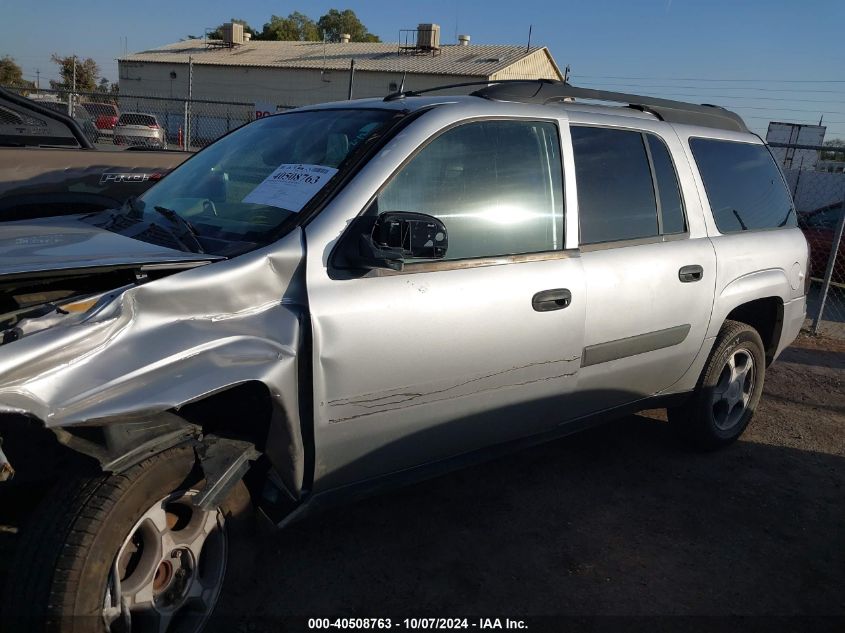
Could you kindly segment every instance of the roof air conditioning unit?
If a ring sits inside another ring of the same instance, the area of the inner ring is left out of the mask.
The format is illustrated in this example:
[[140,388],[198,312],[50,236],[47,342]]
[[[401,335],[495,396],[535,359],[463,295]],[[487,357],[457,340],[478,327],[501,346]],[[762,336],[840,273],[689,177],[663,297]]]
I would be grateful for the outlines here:
[[417,31],[417,48],[423,50],[440,50],[440,26],[437,24],[419,24]]
[[240,45],[244,43],[244,33],[243,24],[235,22],[228,22],[223,25],[223,39],[224,43],[230,46]]

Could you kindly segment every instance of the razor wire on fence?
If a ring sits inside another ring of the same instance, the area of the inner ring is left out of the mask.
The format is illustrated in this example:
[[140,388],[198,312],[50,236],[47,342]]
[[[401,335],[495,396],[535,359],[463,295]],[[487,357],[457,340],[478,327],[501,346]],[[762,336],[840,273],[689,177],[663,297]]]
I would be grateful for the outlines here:
[[[118,115],[132,113],[152,115],[162,131],[163,145],[170,149],[196,151],[231,131],[257,118],[290,107],[265,103],[242,102],[199,99],[192,100],[161,96],[98,92],[78,92],[71,94],[68,90],[6,88],[47,106],[72,116],[79,121],[95,143],[130,146],[134,144],[149,145],[141,138],[114,134],[115,122],[102,118],[108,114],[107,106],[114,106]],[[90,118],[87,124],[84,119]]]
[[[807,240],[810,250],[810,261],[809,272],[811,281],[808,296],[808,316],[812,321],[812,331],[845,339],[845,241],[842,236],[845,225],[845,172],[818,171],[810,164],[798,169],[785,169],[784,173],[795,202],[799,225]],[[820,151],[830,148],[814,148]]]

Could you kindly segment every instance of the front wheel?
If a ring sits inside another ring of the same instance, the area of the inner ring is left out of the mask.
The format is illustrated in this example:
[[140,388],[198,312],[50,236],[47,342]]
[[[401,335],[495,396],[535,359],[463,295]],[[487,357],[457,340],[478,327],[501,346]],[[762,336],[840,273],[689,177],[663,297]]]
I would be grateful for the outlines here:
[[194,633],[201,630],[213,610],[222,589],[233,539],[249,519],[249,496],[242,482],[219,507],[205,512],[190,503],[200,483],[191,447],[177,447],[155,456],[121,474],[86,478],[65,485],[43,504],[24,532],[5,595],[4,619],[9,630],[43,630],[45,624],[52,630],[70,632]]
[[668,409],[670,423],[686,438],[699,448],[714,449],[730,444],[740,437],[752,418],[762,393],[765,374],[765,355],[762,340],[754,328],[744,323],[733,321],[726,321],[719,333],[710,356],[701,376],[696,390],[688,402],[680,407]]

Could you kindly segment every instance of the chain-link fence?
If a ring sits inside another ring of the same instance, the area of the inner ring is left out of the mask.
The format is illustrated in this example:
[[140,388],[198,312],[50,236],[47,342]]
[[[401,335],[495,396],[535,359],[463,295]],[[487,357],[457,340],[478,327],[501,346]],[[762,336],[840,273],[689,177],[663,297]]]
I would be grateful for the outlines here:
[[[784,174],[794,197],[800,226],[806,237],[811,250],[810,265],[811,285],[808,301],[808,313],[814,331],[845,339],[845,240],[842,235],[845,222],[845,174],[840,170],[818,171],[814,160],[801,168],[785,169]],[[803,150],[816,150],[822,152],[830,148],[795,146],[789,146]]]
[[[143,96],[118,93],[92,92],[78,92],[73,95],[67,90],[25,90],[18,88],[8,88],[44,105],[74,116],[82,126],[84,132],[100,145],[108,144],[123,147],[134,145],[149,145],[194,151],[209,144],[221,136],[266,113],[274,112],[284,108],[270,103],[237,102],[195,99],[191,100],[159,96]],[[146,130],[133,129],[122,133],[119,118],[121,114],[141,114],[153,117],[126,117],[131,125],[146,127]]]

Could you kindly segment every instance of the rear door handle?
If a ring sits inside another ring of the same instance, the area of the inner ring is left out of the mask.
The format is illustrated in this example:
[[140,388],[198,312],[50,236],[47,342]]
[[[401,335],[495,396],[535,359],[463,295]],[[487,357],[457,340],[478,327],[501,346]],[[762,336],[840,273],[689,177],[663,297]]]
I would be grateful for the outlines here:
[[680,281],[686,283],[700,281],[703,277],[703,268],[699,265],[688,265],[680,268],[678,275]]
[[542,312],[557,310],[565,308],[571,303],[571,291],[565,289],[552,289],[539,292],[534,295],[532,299],[532,306],[535,311]]

